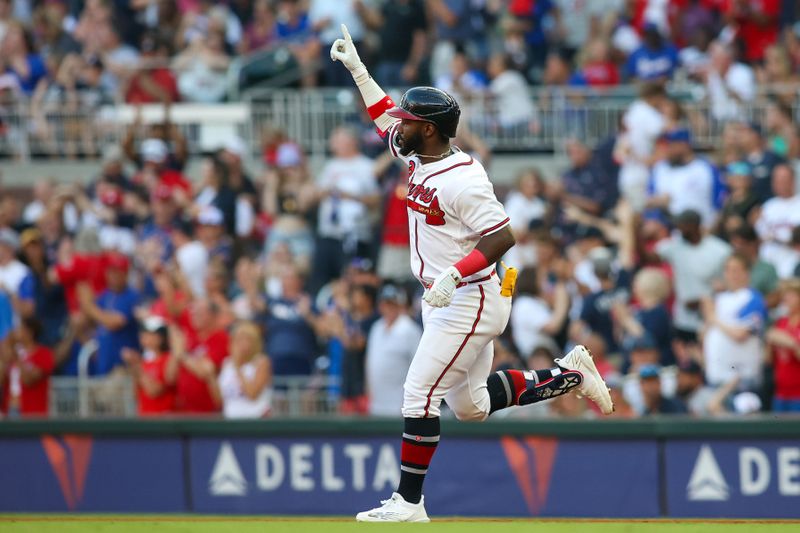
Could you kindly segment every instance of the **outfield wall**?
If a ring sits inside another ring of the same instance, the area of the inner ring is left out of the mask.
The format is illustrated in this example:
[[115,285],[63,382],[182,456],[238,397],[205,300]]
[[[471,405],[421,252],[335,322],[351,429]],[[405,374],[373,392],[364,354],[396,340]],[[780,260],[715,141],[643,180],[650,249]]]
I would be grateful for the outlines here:
[[[235,422],[183,420],[101,421],[0,421],[0,512],[174,512],[276,514],[352,514],[388,497],[398,481],[400,420],[310,419]],[[800,518],[800,419],[764,418],[732,421],[667,419],[640,421],[567,422],[561,421],[470,424],[443,422],[443,438],[426,482],[426,506],[432,515],[513,516]]]

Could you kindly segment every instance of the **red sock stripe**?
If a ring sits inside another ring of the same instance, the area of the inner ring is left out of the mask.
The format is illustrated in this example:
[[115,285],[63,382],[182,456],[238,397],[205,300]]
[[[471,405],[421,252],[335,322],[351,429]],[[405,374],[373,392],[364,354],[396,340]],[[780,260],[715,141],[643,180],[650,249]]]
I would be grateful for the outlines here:
[[525,378],[522,371],[516,370],[507,371],[510,376],[513,383],[514,389],[514,394],[515,398],[513,400],[514,404],[517,405],[519,396],[525,391],[527,387]]
[[436,450],[436,447],[428,446],[420,446],[403,440],[401,447],[401,463],[411,463],[427,467],[430,463],[433,455]]
[[370,117],[374,121],[382,115],[388,110],[395,106],[394,102],[393,102],[389,96],[386,96],[378,102],[366,108]]

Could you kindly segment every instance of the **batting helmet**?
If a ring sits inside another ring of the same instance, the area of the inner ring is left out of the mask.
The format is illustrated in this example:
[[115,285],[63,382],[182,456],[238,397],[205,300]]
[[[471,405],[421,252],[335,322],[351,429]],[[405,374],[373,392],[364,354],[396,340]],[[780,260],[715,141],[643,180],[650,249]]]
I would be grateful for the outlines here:
[[441,134],[451,138],[455,137],[460,114],[460,107],[454,98],[445,92],[432,87],[414,87],[405,92],[401,100],[400,105],[387,111],[388,115],[396,118],[429,122],[436,125]]

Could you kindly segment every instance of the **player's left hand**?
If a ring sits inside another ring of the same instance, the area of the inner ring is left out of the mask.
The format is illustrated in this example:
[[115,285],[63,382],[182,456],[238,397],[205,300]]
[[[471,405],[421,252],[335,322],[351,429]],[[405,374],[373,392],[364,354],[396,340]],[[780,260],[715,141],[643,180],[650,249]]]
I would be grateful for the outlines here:
[[350,72],[353,72],[363,65],[355,46],[352,38],[345,24],[341,24],[341,30],[343,34],[343,38],[336,39],[332,45],[330,51],[330,56],[333,61],[339,61],[343,63]]
[[422,299],[430,305],[434,307],[445,307],[449,306],[455,293],[456,287],[461,281],[461,274],[454,266],[450,266],[445,270],[436,278],[431,286],[424,291]]

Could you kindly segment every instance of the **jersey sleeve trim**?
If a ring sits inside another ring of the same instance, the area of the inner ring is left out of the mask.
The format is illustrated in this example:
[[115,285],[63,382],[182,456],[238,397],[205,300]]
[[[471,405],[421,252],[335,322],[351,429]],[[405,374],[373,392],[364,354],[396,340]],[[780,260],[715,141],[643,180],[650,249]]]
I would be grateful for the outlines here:
[[501,229],[505,226],[509,224],[511,218],[507,217],[501,222],[491,227],[480,232],[480,236],[485,236]]
[[444,173],[461,166],[468,166],[472,164],[475,160],[469,155],[469,160],[464,162],[458,163],[439,171],[433,173],[428,176],[422,181],[421,185],[424,185],[426,181],[433,177]]

